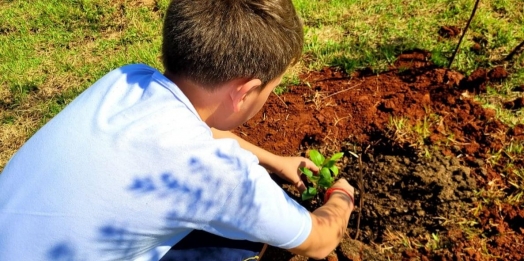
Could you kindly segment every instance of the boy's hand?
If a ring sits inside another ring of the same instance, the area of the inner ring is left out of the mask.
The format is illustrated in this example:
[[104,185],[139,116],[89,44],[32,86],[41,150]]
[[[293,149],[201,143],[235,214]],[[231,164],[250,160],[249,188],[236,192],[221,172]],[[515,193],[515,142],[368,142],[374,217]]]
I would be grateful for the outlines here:
[[354,187],[349,184],[345,178],[341,178],[335,182],[331,188],[339,188],[343,190],[348,193],[351,198],[352,202],[351,210],[354,206],[354,200],[355,196],[354,195],[355,191]]
[[301,177],[300,167],[304,167],[309,169],[316,174],[319,172],[319,168],[309,159],[302,157],[290,157],[278,156],[255,145],[250,143],[229,131],[222,131],[212,128],[213,137],[217,139],[224,138],[230,138],[236,140],[242,148],[252,152],[259,160],[260,164],[268,170],[276,174],[281,178],[296,186],[301,194],[306,188],[305,184],[302,182]]
[[278,156],[277,161],[274,165],[279,167],[274,168],[271,170],[281,178],[296,186],[301,194],[306,188],[306,187],[301,178],[301,174],[299,168],[304,167],[310,169],[313,173],[317,174],[319,172],[319,168],[310,160],[306,158],[302,157],[290,157]]
[[342,178],[340,178],[334,183],[332,187],[335,188],[340,188],[345,190],[350,193],[351,196],[354,196],[354,187],[349,184],[346,179]]

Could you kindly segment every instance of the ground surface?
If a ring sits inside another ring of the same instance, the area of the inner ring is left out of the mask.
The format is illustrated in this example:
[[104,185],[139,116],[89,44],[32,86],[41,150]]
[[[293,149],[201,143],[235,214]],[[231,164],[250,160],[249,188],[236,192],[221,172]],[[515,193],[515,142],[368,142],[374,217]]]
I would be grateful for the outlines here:
[[[242,137],[272,152],[283,155],[305,155],[307,150],[315,148],[328,155],[340,151],[346,152],[342,164],[342,176],[358,189],[364,187],[364,198],[361,206],[362,190],[358,190],[357,206],[350,221],[345,239],[330,260],[420,260],[524,260],[524,210],[522,203],[510,204],[495,200],[497,191],[511,196],[515,189],[510,183],[524,166],[524,159],[508,153],[498,153],[509,143],[524,140],[524,125],[506,126],[495,118],[495,111],[483,108],[473,100],[473,94],[484,92],[488,83],[504,80],[508,73],[500,67],[489,71],[480,69],[467,77],[457,72],[435,67],[429,62],[430,54],[422,51],[401,54],[390,71],[378,74],[368,70],[348,75],[331,67],[300,77],[305,84],[293,87],[286,93],[279,96],[271,95],[267,105],[256,116],[236,131]],[[270,248],[265,260],[306,260],[303,258]],[[517,100],[506,106],[518,110],[523,104]],[[308,209],[318,206],[321,202],[302,202]],[[297,192],[284,185],[284,189],[296,197]]]

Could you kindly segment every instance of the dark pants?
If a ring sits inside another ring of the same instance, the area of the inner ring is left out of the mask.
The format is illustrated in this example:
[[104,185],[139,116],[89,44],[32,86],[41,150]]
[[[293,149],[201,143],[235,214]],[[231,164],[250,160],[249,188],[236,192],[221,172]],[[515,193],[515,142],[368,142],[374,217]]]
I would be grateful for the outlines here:
[[214,235],[203,231],[194,230],[169,250],[159,261],[230,261],[259,260],[265,249],[266,245],[262,243],[258,243],[242,240],[233,240]]

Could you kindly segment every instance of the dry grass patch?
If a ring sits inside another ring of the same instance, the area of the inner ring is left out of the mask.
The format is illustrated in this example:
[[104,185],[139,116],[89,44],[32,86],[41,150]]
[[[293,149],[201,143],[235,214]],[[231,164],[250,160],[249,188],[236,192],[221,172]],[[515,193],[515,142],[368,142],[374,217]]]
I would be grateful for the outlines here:
[[12,155],[20,148],[27,139],[27,138],[39,124],[39,119],[34,119],[27,117],[16,117],[16,121],[11,114],[9,114],[4,111],[0,112],[0,118],[3,121],[7,120],[10,122],[3,122],[0,125],[0,146],[2,153],[0,153],[0,173],[3,169],[3,168]]

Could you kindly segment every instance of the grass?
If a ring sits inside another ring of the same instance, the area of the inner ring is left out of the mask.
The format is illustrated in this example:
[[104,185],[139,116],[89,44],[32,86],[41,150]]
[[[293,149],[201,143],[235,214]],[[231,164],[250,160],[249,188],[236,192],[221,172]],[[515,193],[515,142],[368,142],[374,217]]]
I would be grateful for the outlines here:
[[[339,0],[337,1],[296,1],[302,16],[305,20],[307,41],[306,52],[313,59],[309,66],[313,67],[336,64],[350,70],[369,66],[379,71],[387,68],[399,52],[416,48],[430,50],[435,56],[434,61],[442,65],[448,64],[444,57],[450,56],[458,40],[440,40],[437,33],[441,25],[464,26],[475,1],[449,1],[439,0],[417,1],[402,1],[398,0],[382,1],[378,0],[364,1]],[[454,65],[459,71],[472,72],[477,66],[488,64],[492,60],[501,58],[517,45],[523,36],[522,26],[508,26],[512,23],[522,24],[522,15],[515,6],[523,6],[520,1],[482,1]],[[474,43],[473,38],[482,38],[490,49],[489,56],[478,55],[468,50]]]
[[401,146],[405,144],[409,144],[417,150],[422,152],[427,155],[429,154],[428,148],[425,148],[426,143],[426,139],[430,137],[431,131],[431,127],[436,125],[439,121],[439,116],[435,114],[430,114],[429,116],[425,116],[421,121],[416,121],[414,122],[406,118],[401,117],[399,118],[390,116],[388,124],[386,125],[390,138],[397,144]]
[[[55,115],[81,92],[110,70],[129,63],[146,63],[161,70],[160,53],[162,18],[169,0],[120,0],[114,1],[92,0],[38,0],[30,1],[8,0],[0,2],[0,88],[0,171],[11,156],[35,131]],[[416,48],[431,51],[434,64],[446,66],[459,38],[439,38],[438,31],[442,25],[464,27],[475,1],[471,0],[431,0],[417,1],[395,0],[333,0],[327,1],[293,0],[305,25],[305,43],[303,59],[285,75],[282,92],[286,86],[300,83],[299,74],[309,70],[317,70],[325,66],[338,66],[350,72],[368,67],[378,73],[391,67],[398,53]],[[479,67],[491,67],[503,58],[524,39],[524,2],[519,0],[482,1],[453,64],[453,68],[467,75]],[[498,118],[510,126],[524,122],[524,110],[507,110],[502,104],[522,94],[512,90],[524,82],[524,55],[516,57],[511,65],[505,65],[511,77],[503,83],[495,83],[488,87],[488,92],[475,98],[487,107],[494,109]],[[390,128],[399,139],[409,139],[420,146],[428,135],[428,128],[438,120],[430,117],[419,123],[411,123],[406,119],[391,119]],[[521,169],[516,171],[510,183],[514,193],[506,201],[521,202],[524,194],[524,173]],[[492,156],[494,163],[503,152],[516,158],[523,157],[524,144],[513,142]],[[505,195],[496,192],[503,188],[493,183],[493,189],[479,192],[480,200],[500,199]],[[474,52],[470,49],[476,42],[485,47],[481,52]],[[429,245],[438,246],[438,239],[428,238]],[[312,97],[312,103],[320,102],[319,97]]]
[[99,78],[110,70],[129,63],[145,63],[161,69],[159,57],[161,39],[160,28],[164,9],[169,1],[141,1],[115,1],[87,0],[65,1],[54,0],[48,1],[36,1],[5,1],[0,4],[0,16],[3,20],[0,26],[0,99],[0,171],[15,151],[42,125],[55,115],[82,91]]
[[[0,105],[3,109],[0,113],[0,137],[6,137],[1,139],[0,169],[14,152],[34,131],[57,113],[69,102],[97,79],[110,70],[128,63],[145,63],[157,68],[162,69],[159,57],[161,38],[160,29],[164,10],[169,0],[149,1],[122,0],[109,2],[100,0],[50,1],[37,0],[29,2],[12,0],[1,2],[0,15],[4,20],[0,27],[0,49],[4,51],[0,56]],[[457,1],[441,0],[412,1],[390,0],[342,0],[322,1],[294,0],[295,5],[304,22],[306,39],[303,60],[286,74],[283,86],[277,92],[282,92],[287,85],[300,83],[298,74],[308,70],[316,70],[326,66],[339,66],[349,71],[370,67],[377,72],[386,70],[400,52],[416,48],[432,51],[432,61],[444,66],[456,45],[457,39],[440,39],[437,33],[441,25],[465,26],[474,1],[464,0]],[[454,64],[454,68],[467,74],[481,66],[485,66],[509,53],[524,37],[524,19],[520,11],[524,4],[518,0],[499,0],[481,3]],[[524,79],[523,57],[518,57],[508,82],[498,86],[492,86],[488,94],[477,98],[487,106],[495,108],[499,117],[505,122],[515,125],[524,118],[522,111],[516,112],[505,110],[500,106],[504,99],[509,99],[516,95],[511,89]],[[476,54],[469,49],[476,41],[480,41],[490,50],[483,55]]]

